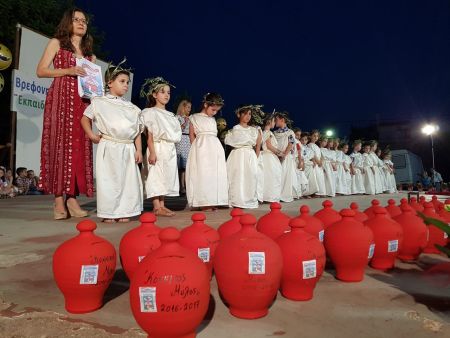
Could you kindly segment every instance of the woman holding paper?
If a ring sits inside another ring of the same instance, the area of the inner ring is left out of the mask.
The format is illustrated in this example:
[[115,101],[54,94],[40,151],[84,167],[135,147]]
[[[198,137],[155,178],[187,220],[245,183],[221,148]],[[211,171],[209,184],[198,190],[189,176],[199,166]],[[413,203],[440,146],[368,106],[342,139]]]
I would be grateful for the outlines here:
[[[40,186],[46,193],[55,195],[54,214],[54,219],[64,219],[69,216],[76,217],[85,217],[89,214],[80,207],[75,197],[80,193],[85,194],[89,197],[93,196],[93,171],[91,142],[82,129],[80,121],[89,102],[79,96],[77,88],[77,77],[86,75],[85,69],[76,66],[76,58],[85,58],[91,61],[95,61],[95,57],[92,52],[92,38],[87,32],[88,21],[84,12],[76,8],[65,12],[56,30],[55,36],[49,42],[37,67],[37,77],[54,78],[46,99],[43,123],[43,130],[41,150]],[[49,67],[53,64],[53,68]]]

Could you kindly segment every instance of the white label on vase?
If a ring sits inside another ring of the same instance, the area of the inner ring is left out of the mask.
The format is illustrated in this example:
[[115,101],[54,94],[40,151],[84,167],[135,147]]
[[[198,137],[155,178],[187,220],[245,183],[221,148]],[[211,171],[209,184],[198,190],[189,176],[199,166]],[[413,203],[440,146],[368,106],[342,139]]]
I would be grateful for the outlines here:
[[448,235],[445,231],[444,233],[444,238],[447,239],[448,237]]
[[198,248],[198,256],[204,263],[210,262],[210,248],[208,247],[204,248]]
[[313,260],[304,261],[302,262],[303,266],[303,279],[309,279],[314,278],[317,276],[316,271],[317,273],[316,265],[316,261],[315,259]]
[[147,256],[138,256],[138,261],[139,263]]
[[263,252],[249,252],[249,271],[248,269],[249,274],[265,274],[265,253]]
[[139,287],[139,291],[140,307],[141,312],[157,312],[156,297],[156,287]]
[[324,239],[324,230],[321,230],[319,233],[319,239],[322,243]]
[[388,241],[388,252],[397,252],[398,250],[398,240],[390,240],[392,241]]
[[375,244],[371,244],[369,248],[369,252],[368,257],[370,259],[373,257],[375,248]]
[[82,265],[81,269],[80,284],[94,285],[97,284],[98,272],[99,265]]

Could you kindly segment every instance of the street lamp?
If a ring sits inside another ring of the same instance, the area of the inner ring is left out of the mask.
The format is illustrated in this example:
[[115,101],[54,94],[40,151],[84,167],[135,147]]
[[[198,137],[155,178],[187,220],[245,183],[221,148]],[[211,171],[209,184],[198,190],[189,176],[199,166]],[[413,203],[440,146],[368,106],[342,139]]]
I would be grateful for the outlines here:
[[432,160],[432,165],[433,171],[435,168],[434,149],[433,136],[434,132],[435,134],[439,128],[437,125],[429,124],[424,125],[421,130],[424,135],[430,136],[431,142]]
[[329,129],[330,130],[326,130],[325,135],[328,137],[332,137],[334,134],[333,130]]

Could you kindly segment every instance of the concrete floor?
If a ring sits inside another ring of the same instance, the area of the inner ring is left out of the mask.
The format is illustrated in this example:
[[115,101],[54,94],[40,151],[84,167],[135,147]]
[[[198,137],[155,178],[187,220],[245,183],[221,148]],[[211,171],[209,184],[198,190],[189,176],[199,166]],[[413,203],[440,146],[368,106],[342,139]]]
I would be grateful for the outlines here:
[[[439,280],[426,274],[424,270],[437,263],[450,261],[446,257],[437,255],[422,255],[419,262],[412,264],[397,262],[396,268],[388,273],[378,272],[368,267],[364,282],[348,284],[335,280],[333,270],[327,270],[318,284],[313,300],[306,302],[292,302],[279,295],[266,318],[251,321],[238,319],[231,316],[219,297],[216,280],[212,279],[211,290],[213,300],[208,316],[199,329],[198,337],[338,337],[450,337],[450,288],[439,286]],[[76,219],[52,221],[52,200],[50,196],[29,196],[0,201],[0,337],[141,337],[145,335],[135,322],[129,306],[128,281],[122,270],[119,261],[114,279],[107,293],[105,306],[96,312],[82,315],[68,314],[64,308],[64,299],[53,280],[51,263],[53,253],[59,244],[76,235]],[[118,249],[119,242],[124,233],[138,225],[137,220],[127,224],[98,224],[97,234],[109,240]],[[179,228],[189,225],[192,212],[183,209],[173,218],[162,218],[156,223],[161,226],[173,225]],[[319,208],[324,199],[299,200],[282,206],[283,211],[290,215],[298,215],[299,205],[308,204],[314,212]],[[334,197],[335,208],[348,207],[351,201],[357,201],[362,209],[368,207],[372,197]],[[207,213],[207,223],[216,228],[228,218],[229,209]],[[95,215],[95,200],[80,198],[81,203]],[[398,200],[405,195],[377,195],[383,206],[390,197]],[[268,204],[251,212],[259,217],[268,211]],[[184,207],[183,200],[172,201],[173,207],[180,209]]]

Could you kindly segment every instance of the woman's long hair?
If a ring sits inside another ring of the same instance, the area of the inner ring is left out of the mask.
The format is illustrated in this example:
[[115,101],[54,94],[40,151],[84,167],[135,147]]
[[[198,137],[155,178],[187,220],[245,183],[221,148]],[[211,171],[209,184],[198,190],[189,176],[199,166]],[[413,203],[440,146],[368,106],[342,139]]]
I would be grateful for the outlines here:
[[[73,19],[75,12],[83,13],[88,21],[88,15],[82,10],[74,7],[74,8],[68,10],[64,13],[62,18],[60,22],[57,27],[54,37],[59,40],[61,48],[71,51],[74,53],[76,52],[75,48],[71,42],[71,38],[73,34]],[[93,53],[93,40],[90,34],[86,30],[86,34],[82,38],[80,46],[83,56],[91,56]]]

